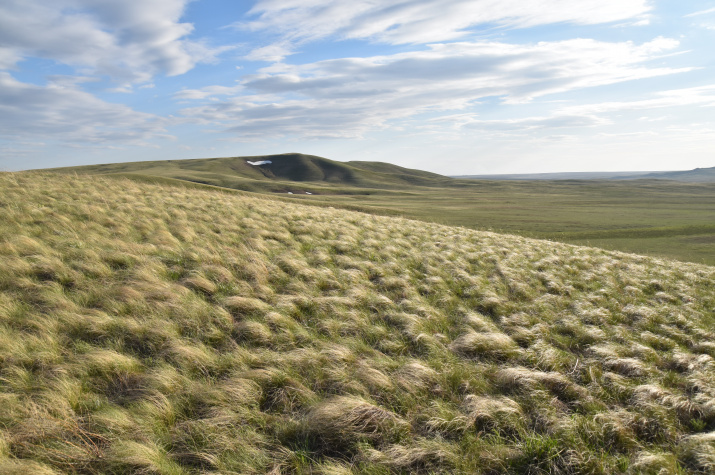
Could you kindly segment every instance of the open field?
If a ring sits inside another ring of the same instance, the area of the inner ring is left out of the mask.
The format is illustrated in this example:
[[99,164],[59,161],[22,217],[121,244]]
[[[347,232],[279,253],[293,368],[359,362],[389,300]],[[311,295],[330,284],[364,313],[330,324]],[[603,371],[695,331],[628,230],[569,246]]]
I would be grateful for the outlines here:
[[401,215],[409,218],[479,229],[484,229],[564,242],[715,265],[715,187],[710,184],[689,184],[665,181],[643,181],[626,182],[475,182],[472,186],[420,188],[412,193],[389,194],[377,192],[366,196],[347,195],[313,196],[299,196],[303,200],[329,202],[335,205],[361,206],[372,212]]
[[[430,173],[373,162],[336,162],[322,158],[295,154],[277,156],[112,164],[62,169],[65,173],[115,174],[142,180],[152,177],[170,181],[174,179],[260,193],[274,194],[379,214],[395,215],[437,223],[518,234],[527,236],[715,265],[715,190],[713,183],[686,183],[662,180],[609,181],[484,181],[451,179]],[[246,164],[246,159],[268,159],[274,162],[270,166],[254,167]]]
[[291,474],[407,473],[514,474],[714,473],[715,467],[715,268],[391,217],[382,217],[200,187],[150,183],[119,178],[22,173],[0,175],[0,454],[0,473]]

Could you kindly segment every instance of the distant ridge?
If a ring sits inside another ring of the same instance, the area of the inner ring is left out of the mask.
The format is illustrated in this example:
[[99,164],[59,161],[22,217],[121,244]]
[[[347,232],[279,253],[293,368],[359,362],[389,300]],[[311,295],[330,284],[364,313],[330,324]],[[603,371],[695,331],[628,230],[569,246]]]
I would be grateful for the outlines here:
[[683,171],[661,172],[656,172],[641,176],[638,178],[645,178],[664,179],[687,182],[715,182],[715,167],[711,167],[709,168],[698,168],[691,170]]
[[555,173],[515,174],[473,175],[469,175],[453,176],[453,178],[464,179],[493,180],[503,181],[504,180],[522,181],[541,180],[625,180],[648,179],[671,180],[675,181],[699,183],[706,183],[715,182],[715,167],[710,168],[698,168],[691,170],[683,171],[641,172],[577,172]]
[[329,192],[337,187],[388,189],[396,189],[414,186],[443,186],[455,180],[448,177],[420,170],[410,169],[387,163],[362,161],[340,162],[317,156],[298,153],[239,157],[118,163],[53,169],[52,171],[85,174],[114,174],[168,178],[249,191],[292,192],[300,184],[300,191]]
[[601,179],[605,180],[618,179],[632,179],[641,175],[645,172],[566,172],[564,173],[545,173],[523,174],[498,174],[476,175],[467,175],[455,176],[452,178],[467,179],[494,180],[521,180],[525,181],[534,180],[592,180]]

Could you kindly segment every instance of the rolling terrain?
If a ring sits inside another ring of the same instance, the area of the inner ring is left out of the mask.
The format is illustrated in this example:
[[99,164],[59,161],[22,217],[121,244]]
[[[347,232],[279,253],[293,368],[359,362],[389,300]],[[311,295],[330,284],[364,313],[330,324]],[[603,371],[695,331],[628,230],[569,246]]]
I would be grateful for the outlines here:
[[[121,175],[135,180],[170,183],[181,181],[259,193],[268,193],[324,206],[329,206],[484,230],[514,233],[526,236],[715,265],[715,187],[710,183],[693,183],[651,179],[629,180],[551,180],[507,181],[454,179],[430,173],[377,162],[338,162],[319,157],[297,154],[268,156],[125,163],[56,169],[65,173]],[[266,160],[272,163],[258,166],[247,164]]]
[[687,182],[710,183],[715,183],[715,167],[711,167],[709,168],[697,168],[692,170],[682,171],[660,172],[656,172],[645,175],[638,178],[651,179],[658,179],[680,181]]
[[[278,155],[142,162],[134,162],[61,168],[52,170],[67,173],[137,175],[162,177],[247,191],[267,192],[310,191],[326,194],[365,193],[365,188],[390,190],[414,186],[439,186],[452,182],[450,178],[424,171],[409,169],[386,163],[370,162],[339,162],[320,157],[296,153]],[[270,162],[260,165],[253,165],[249,162],[257,163]]]
[[450,473],[454,474],[711,473],[715,470],[715,268],[425,222],[312,206],[277,196],[255,196],[178,182],[150,183],[134,179],[30,172],[0,175],[0,455],[0,474],[195,474],[331,474]]
[[552,181],[557,180],[610,180],[622,178],[631,178],[635,179],[642,178],[643,172],[564,172],[562,173],[536,173],[514,174],[471,175],[466,175],[456,176],[453,178],[466,179],[491,180],[523,180],[527,181],[540,180]]
[[715,167],[709,168],[697,168],[692,170],[680,171],[642,172],[577,172],[555,173],[517,174],[477,175],[469,175],[457,176],[454,178],[470,179],[493,180],[597,180],[629,180],[652,179],[699,183],[715,183]]

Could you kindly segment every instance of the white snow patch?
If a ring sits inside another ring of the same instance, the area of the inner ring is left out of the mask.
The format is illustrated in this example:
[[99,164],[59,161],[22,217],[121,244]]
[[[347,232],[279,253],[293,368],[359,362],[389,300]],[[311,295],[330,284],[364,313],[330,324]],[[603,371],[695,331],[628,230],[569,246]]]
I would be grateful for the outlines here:
[[305,194],[309,195],[313,195],[312,194],[311,192],[307,192],[306,190]]
[[263,160],[259,161],[245,161],[250,165],[257,166],[261,165],[270,164],[273,162],[270,160]]
[[293,193],[294,192],[289,192],[287,193],[292,195]]

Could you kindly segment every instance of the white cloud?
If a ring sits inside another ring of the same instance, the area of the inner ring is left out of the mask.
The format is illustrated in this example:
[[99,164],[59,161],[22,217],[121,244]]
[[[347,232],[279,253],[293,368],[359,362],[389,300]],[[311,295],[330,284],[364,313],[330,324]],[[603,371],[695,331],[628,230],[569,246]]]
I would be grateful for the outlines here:
[[273,44],[255,49],[248,54],[243,58],[250,61],[256,61],[277,62],[292,54],[292,50],[287,44]]
[[648,0],[411,0],[279,0],[259,0],[249,12],[255,20],[233,24],[239,28],[277,34],[283,47],[288,43],[299,43],[333,36],[342,39],[360,39],[389,44],[424,44],[432,42],[452,41],[465,37],[472,28],[479,26],[488,28],[492,27],[523,28],[549,24],[567,22],[584,25],[605,23],[633,19],[640,20],[651,8]]
[[522,118],[518,119],[490,120],[481,120],[474,118],[463,121],[460,125],[462,128],[489,131],[500,131],[504,132],[519,131],[528,131],[559,128],[586,127],[592,127],[609,123],[609,121],[599,117],[591,115],[556,114],[551,116]]
[[184,89],[175,93],[172,98],[179,100],[194,100],[212,97],[221,96],[234,95],[244,89],[241,85],[231,87],[221,86],[210,86],[200,89]]
[[72,85],[51,84],[45,87],[18,82],[7,73],[0,71],[0,137],[17,141],[35,137],[45,140],[56,140],[69,144],[109,144],[117,142],[125,144],[146,145],[150,139],[158,137],[167,137],[164,127],[164,120],[152,115],[135,111],[124,105],[107,103],[90,94],[77,89]]
[[[632,111],[644,111],[687,106],[715,107],[715,85],[656,92],[651,98],[635,101],[609,102],[562,107],[557,109],[550,115],[513,119],[491,120],[481,120],[473,114],[458,114],[437,119],[432,122],[445,122],[453,124],[458,128],[507,133],[517,133],[556,128],[589,127],[608,125],[615,123],[616,119],[607,116],[611,114]],[[606,136],[617,136],[654,135],[652,131],[600,134]],[[660,122],[669,118],[664,116],[651,117],[647,116],[640,116],[637,120],[641,122]]]
[[84,73],[106,75],[125,84],[148,81],[154,74],[178,75],[190,70],[197,62],[213,60],[222,49],[213,49],[200,42],[186,39],[193,29],[192,24],[179,22],[188,0],[60,0],[4,0],[0,6],[0,68],[11,69],[21,58],[32,57],[44,58],[75,67]]
[[10,69],[15,67],[16,63],[22,59],[18,51],[0,45],[0,70],[5,70]]
[[715,8],[711,8],[705,10],[699,11],[685,15],[685,17],[691,17],[704,15],[708,14],[715,13]]
[[244,77],[240,84],[242,95],[230,96],[230,89],[216,87],[184,92],[181,98],[210,99],[210,103],[183,110],[183,114],[196,120],[223,125],[230,132],[242,137],[293,135],[312,137],[356,137],[368,131],[386,127],[389,121],[425,114],[468,109],[475,101],[488,97],[499,97],[502,102],[520,103],[549,94],[686,71],[682,69],[647,67],[644,63],[677,46],[677,41],[661,38],[652,41],[639,45],[630,42],[611,43],[582,39],[526,45],[487,42],[436,44],[423,51],[365,58],[343,58],[301,65],[276,64],[261,70],[258,74]]
[[605,102],[594,104],[587,104],[567,107],[562,109],[562,113],[568,114],[585,115],[610,113],[615,112],[655,109],[688,106],[715,107],[715,85],[704,86],[656,92],[652,98],[635,101]]
[[632,26],[647,26],[651,24],[651,18],[646,16],[641,19],[635,21],[629,24]]

